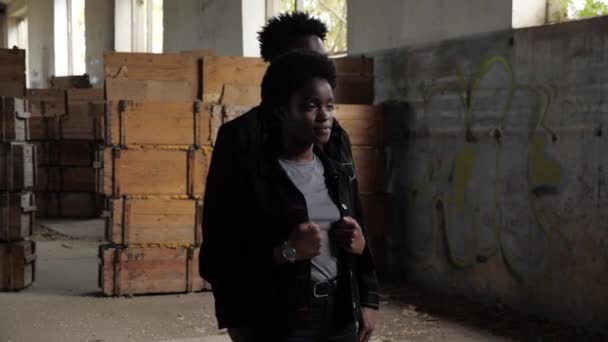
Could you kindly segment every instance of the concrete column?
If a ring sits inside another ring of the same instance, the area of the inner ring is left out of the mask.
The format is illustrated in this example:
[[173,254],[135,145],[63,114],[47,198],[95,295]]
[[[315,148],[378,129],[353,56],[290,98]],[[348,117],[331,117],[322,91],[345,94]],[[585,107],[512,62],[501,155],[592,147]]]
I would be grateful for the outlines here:
[[103,56],[104,52],[114,50],[114,0],[87,0],[85,5],[86,43],[86,59],[87,71],[94,87],[102,87],[104,78],[103,63]]
[[28,72],[28,87],[33,88],[42,88],[46,87],[49,76],[54,75],[54,40],[53,36],[54,28],[54,23],[53,16],[54,10],[53,1],[45,0],[29,0],[27,7],[28,33]]
[[177,52],[186,50],[205,49],[211,49],[220,54],[238,56],[243,55],[243,33],[242,0],[181,0],[179,1],[164,1],[164,43],[164,52]]

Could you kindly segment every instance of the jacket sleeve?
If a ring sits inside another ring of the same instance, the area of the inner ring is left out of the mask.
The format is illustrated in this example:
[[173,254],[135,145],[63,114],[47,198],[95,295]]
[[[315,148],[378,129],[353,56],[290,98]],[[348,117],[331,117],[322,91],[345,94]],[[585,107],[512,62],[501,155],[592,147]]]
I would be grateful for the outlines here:
[[252,228],[251,216],[248,212],[252,206],[248,199],[252,197],[247,179],[246,154],[241,146],[243,134],[239,134],[239,130],[227,123],[220,128],[216,141],[208,174],[203,206],[203,243],[200,254],[199,267],[200,275],[214,286],[221,284],[242,284],[243,280],[259,277],[267,277],[266,272],[270,272],[272,265],[272,246],[265,246],[264,236],[254,236],[256,229]]
[[[361,306],[375,309],[379,309],[379,284],[372,253],[369,245],[370,241],[367,227],[367,223],[364,216],[358,188],[358,182],[356,178],[351,184],[354,200],[353,215],[355,220],[360,224],[367,243],[362,255],[356,257],[357,269],[357,277],[359,289],[359,294]],[[354,161],[352,155],[352,148],[348,134],[344,132],[343,144],[354,166]]]

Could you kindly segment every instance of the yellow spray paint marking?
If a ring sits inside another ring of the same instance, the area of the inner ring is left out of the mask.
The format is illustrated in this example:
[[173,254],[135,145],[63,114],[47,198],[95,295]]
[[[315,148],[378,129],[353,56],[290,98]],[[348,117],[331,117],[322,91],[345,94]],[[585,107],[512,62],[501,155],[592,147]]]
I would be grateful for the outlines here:
[[464,208],[464,203],[466,188],[470,180],[477,151],[474,145],[466,144],[458,154],[455,160],[453,180],[453,192],[451,202],[459,208]]
[[556,161],[551,159],[547,154],[545,150],[545,141],[539,137],[534,137],[531,146],[529,158],[529,180],[532,186],[547,185],[555,186],[561,182],[562,177],[560,165]]

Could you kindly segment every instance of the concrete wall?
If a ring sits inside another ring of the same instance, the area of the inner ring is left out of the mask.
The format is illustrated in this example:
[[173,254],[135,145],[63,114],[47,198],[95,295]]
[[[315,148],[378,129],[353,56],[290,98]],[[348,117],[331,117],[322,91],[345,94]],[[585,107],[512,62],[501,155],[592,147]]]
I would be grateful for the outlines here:
[[54,25],[53,14],[54,12],[53,1],[47,0],[29,0],[27,3],[28,35],[28,87],[33,88],[46,88],[49,76],[53,75],[54,71],[54,41],[53,37]]
[[221,54],[230,55],[243,55],[242,4],[241,0],[181,0],[177,1],[164,1],[164,52],[177,52],[186,50],[205,49],[211,49]]
[[479,33],[510,29],[512,22],[512,0],[423,0],[348,0],[348,49],[350,54],[359,54],[401,46],[441,40]]
[[103,56],[104,52],[114,50],[114,0],[87,0],[85,8],[86,38],[86,43],[87,47],[86,54],[86,59],[87,71],[94,87],[102,87],[104,78],[103,61]]
[[608,330],[608,164],[607,103],[605,99],[608,86],[608,17],[590,20],[496,33],[490,35],[396,49],[375,54],[377,102],[385,102],[391,119],[390,171],[386,186],[394,201],[394,222],[386,238],[389,258],[398,278],[407,278],[442,291],[458,293],[493,303],[502,302],[527,312],[604,331]]

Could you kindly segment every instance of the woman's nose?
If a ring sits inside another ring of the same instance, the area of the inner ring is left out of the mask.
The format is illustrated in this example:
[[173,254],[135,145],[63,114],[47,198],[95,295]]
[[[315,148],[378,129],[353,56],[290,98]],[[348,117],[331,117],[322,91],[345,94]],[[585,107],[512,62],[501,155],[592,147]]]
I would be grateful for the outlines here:
[[331,112],[327,110],[322,108],[317,111],[316,121],[322,122],[327,121],[331,118]]

